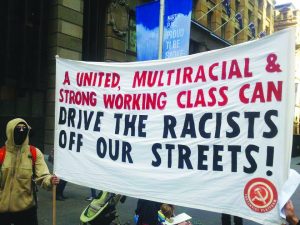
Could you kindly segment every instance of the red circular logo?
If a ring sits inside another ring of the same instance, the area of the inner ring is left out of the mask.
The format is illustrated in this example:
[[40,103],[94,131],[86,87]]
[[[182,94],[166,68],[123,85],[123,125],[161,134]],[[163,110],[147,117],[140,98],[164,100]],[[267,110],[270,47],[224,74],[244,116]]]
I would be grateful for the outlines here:
[[265,213],[270,211],[276,206],[278,199],[277,191],[274,185],[269,180],[262,178],[254,178],[247,183],[244,189],[244,198],[247,205],[254,211],[260,213]]

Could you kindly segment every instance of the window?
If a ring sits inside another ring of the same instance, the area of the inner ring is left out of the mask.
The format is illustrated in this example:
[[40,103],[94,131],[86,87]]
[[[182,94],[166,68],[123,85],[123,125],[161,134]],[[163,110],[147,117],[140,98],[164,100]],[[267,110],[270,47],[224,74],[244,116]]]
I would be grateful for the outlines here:
[[240,1],[239,0],[235,0],[235,15],[238,11],[239,12]]
[[295,11],[297,10],[293,11],[293,16],[296,17],[297,15],[297,11]]
[[257,22],[257,33],[260,33],[262,30],[262,24],[260,19],[258,19]]
[[207,26],[211,31],[212,27],[212,20],[213,12],[209,12],[207,15]]
[[129,24],[126,39],[126,50],[130,53],[136,53],[136,20],[134,11],[130,11],[129,14]]
[[40,1],[28,0],[26,1],[6,1],[1,5],[0,14],[1,20],[0,25],[2,33],[0,37],[0,50],[0,63],[1,71],[0,80],[1,86],[7,83],[16,84],[16,83],[25,88],[29,88],[44,89],[41,87],[46,85],[45,79],[44,66],[46,62],[44,46],[46,46],[47,35],[44,14],[47,10],[47,1]]
[[84,9],[83,28],[84,26],[83,35],[83,51],[82,56],[83,60],[90,61],[104,61],[105,37],[103,34],[105,33],[105,22],[106,10],[108,7],[107,1],[93,0],[85,0],[84,3]]
[[248,10],[248,23],[253,22],[252,19],[253,21],[253,16],[252,11]]
[[[224,40],[226,37],[226,30],[227,24],[226,24],[222,26],[221,29],[221,36]],[[220,24],[223,24],[227,22],[223,19],[222,18],[222,23]]]
[[238,29],[235,29],[234,43],[235,44],[239,43],[238,42],[238,35],[237,35],[239,31]]
[[195,18],[195,11],[199,9],[201,6],[200,7],[201,2],[200,0],[198,4],[198,0],[193,0],[192,7],[192,19],[197,19],[199,18]]
[[267,17],[271,17],[271,7],[270,3],[267,3],[266,14],[267,12]]

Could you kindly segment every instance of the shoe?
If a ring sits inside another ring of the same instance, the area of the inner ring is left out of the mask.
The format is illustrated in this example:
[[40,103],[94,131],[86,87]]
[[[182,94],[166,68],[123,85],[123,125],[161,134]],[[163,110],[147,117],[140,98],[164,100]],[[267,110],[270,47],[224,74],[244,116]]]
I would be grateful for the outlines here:
[[64,201],[65,199],[63,196],[59,195],[57,197],[56,195],[56,200],[60,201]]
[[92,197],[88,197],[84,200],[88,201],[92,201],[94,198]]
[[62,194],[62,198],[65,200],[69,198],[63,195]]

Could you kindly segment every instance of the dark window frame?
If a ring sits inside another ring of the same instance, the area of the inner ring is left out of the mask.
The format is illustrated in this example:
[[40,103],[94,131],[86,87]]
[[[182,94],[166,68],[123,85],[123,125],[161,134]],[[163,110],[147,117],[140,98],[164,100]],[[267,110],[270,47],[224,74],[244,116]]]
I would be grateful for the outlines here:
[[[135,11],[131,10],[129,10],[128,28],[128,30],[126,36],[126,54],[129,54],[135,56],[137,55],[137,49],[133,50],[129,48],[129,44],[131,40],[131,35],[135,35],[136,36],[136,16]],[[134,23],[134,25],[131,24],[131,21],[135,22]],[[136,37],[135,38],[135,47],[136,45]]]
[[85,61],[104,61],[105,57],[105,32],[106,18],[109,1],[105,0],[85,0],[84,2],[83,35],[83,44],[82,59]]

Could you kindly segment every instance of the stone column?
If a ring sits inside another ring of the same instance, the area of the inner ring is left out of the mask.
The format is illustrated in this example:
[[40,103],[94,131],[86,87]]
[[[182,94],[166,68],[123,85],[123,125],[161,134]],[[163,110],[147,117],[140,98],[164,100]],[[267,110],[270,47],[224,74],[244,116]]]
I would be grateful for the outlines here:
[[[195,1],[194,12],[194,17],[195,17],[194,19],[198,22],[207,27],[207,16],[204,16],[203,15],[205,15],[208,11],[207,5],[206,3],[205,5],[203,0],[197,0]],[[198,20],[200,17],[201,19],[199,20]],[[203,16],[204,17],[202,18],[201,17]]]
[[83,24],[83,0],[52,0],[49,10],[48,44],[47,49],[48,54],[47,59],[48,63],[47,74],[47,92],[45,106],[46,104],[45,117],[45,131],[44,148],[46,155],[53,149],[54,141],[54,132],[55,100],[55,55],[58,55],[63,58],[78,60],[82,60],[82,46]]
[[[217,8],[213,11],[212,22],[212,30],[216,30],[220,25],[221,27],[222,15],[222,8],[223,6],[221,2],[223,1],[221,0],[216,0],[216,4],[219,4]],[[218,29],[215,33],[219,36],[221,36],[221,29]]]
[[244,9],[242,13],[243,27],[244,30],[238,35],[238,42],[241,43],[247,41],[248,41],[248,29],[249,31],[248,26],[249,23],[248,18],[248,0],[241,0],[240,3],[240,8]]

